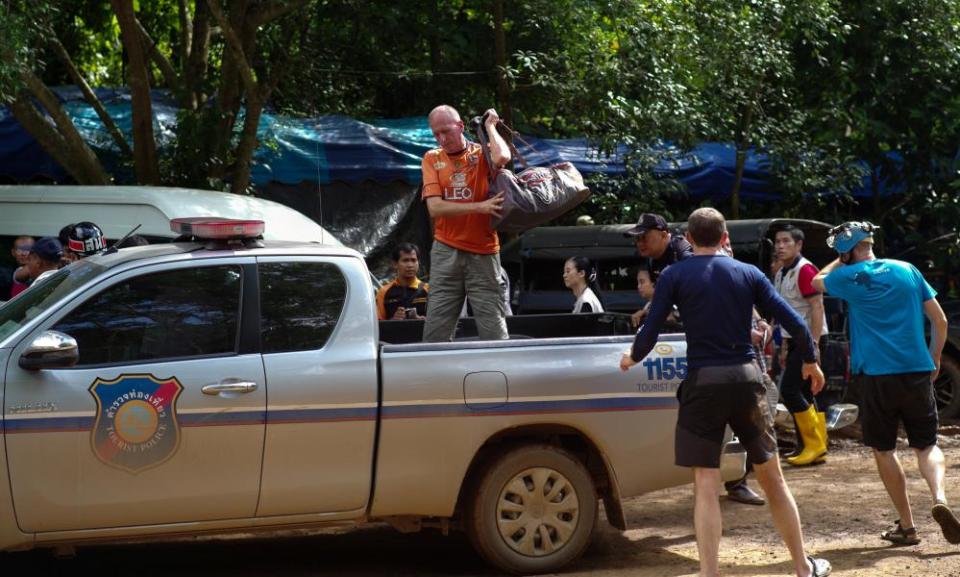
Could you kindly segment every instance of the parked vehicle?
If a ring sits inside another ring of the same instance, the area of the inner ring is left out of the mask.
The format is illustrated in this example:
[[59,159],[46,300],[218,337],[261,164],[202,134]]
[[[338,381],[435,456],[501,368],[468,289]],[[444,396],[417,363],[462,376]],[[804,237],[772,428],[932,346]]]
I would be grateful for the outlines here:
[[[564,261],[574,255],[586,256],[597,265],[599,283],[607,310],[633,313],[644,304],[636,289],[635,271],[646,261],[637,255],[633,239],[623,234],[633,225],[600,225],[590,226],[540,227],[527,232],[505,249],[502,259],[514,275],[514,310],[521,314],[569,311],[573,305],[573,298],[563,285],[560,274]],[[777,230],[788,224],[798,227],[805,232],[804,255],[821,267],[836,256],[826,245],[826,237],[831,225],[817,221],[797,219],[728,220],[727,226],[736,258],[768,272],[773,252],[773,239]],[[825,301],[831,333],[826,342],[823,367],[827,381],[824,394],[828,404],[839,403],[845,397],[848,372],[848,350],[844,327],[845,320],[841,301],[827,297]],[[677,235],[685,229],[686,223],[673,223],[669,226]]]
[[941,371],[934,383],[939,415],[943,418],[960,418],[960,300],[944,300],[941,304],[948,318],[948,326],[947,341],[941,359]]
[[214,191],[153,186],[72,186],[50,185],[0,185],[0,238],[11,238],[21,235],[40,236],[56,236],[62,227],[79,221],[92,221],[99,225],[107,239],[115,240],[124,237],[135,225],[142,225],[136,233],[154,242],[172,240],[178,235],[170,229],[169,220],[180,217],[217,216],[227,218],[255,218],[271,224],[264,232],[266,240],[290,240],[340,245],[339,241],[308,217],[282,204],[249,196]]
[[[635,271],[645,260],[637,255],[633,239],[623,235],[633,225],[598,225],[584,226],[538,227],[527,232],[503,248],[501,259],[511,274],[514,289],[513,308],[518,314],[569,312],[575,300],[562,283],[561,274],[564,262],[573,255],[587,256],[597,266],[599,283],[608,310],[632,313],[645,304],[636,291]],[[791,224],[803,230],[807,237],[804,254],[820,267],[834,258],[825,241],[830,225],[818,221],[795,219],[728,220],[727,226],[737,259],[758,266],[761,270],[768,271],[773,249],[773,238],[778,227]],[[670,227],[676,234],[685,230],[686,223],[671,223]]]
[[285,205],[248,196],[213,191],[149,186],[109,186],[1,185],[0,190],[0,302],[8,298],[12,274],[17,265],[10,252],[16,237],[23,235],[35,237],[57,236],[61,229],[71,223],[91,221],[99,225],[109,243],[122,238],[138,225],[137,233],[151,242],[169,242],[177,236],[169,227],[170,219],[185,216],[217,216],[233,218],[257,218],[270,224],[265,234],[268,240],[290,240],[340,245],[339,241],[308,217]]
[[[691,481],[690,471],[672,465],[677,386],[686,373],[686,343],[677,335],[663,337],[637,371],[619,372],[618,359],[633,338],[624,314],[581,315],[573,322],[517,317],[510,320],[511,341],[482,342],[470,337],[470,320],[462,323],[459,342],[419,344],[420,321],[377,321],[369,273],[360,254],[340,246],[256,240],[256,223],[192,223],[192,231],[203,240],[122,249],[75,262],[0,307],[0,366],[4,370],[0,498],[0,550],[70,546],[94,541],[386,521],[405,531],[426,527],[463,528],[485,560],[512,573],[551,573],[578,556],[590,542],[602,499],[610,524],[627,527],[620,499]],[[722,475],[729,480],[743,475],[745,455],[737,442],[728,442],[722,462]]]
[[[600,225],[590,226],[540,227],[527,232],[503,250],[502,259],[514,279],[513,307],[520,314],[570,311],[573,305],[573,298],[563,285],[560,274],[564,261],[574,255],[585,255],[598,266],[598,276],[607,310],[633,312],[644,304],[636,291],[635,271],[644,261],[636,255],[633,240],[622,234],[633,225]],[[788,223],[799,228],[805,233],[804,255],[821,268],[836,258],[836,253],[825,244],[830,225],[819,221],[796,219],[729,220],[727,225],[736,258],[768,272],[773,250],[773,239],[777,230]],[[857,390],[850,388],[849,357],[845,307],[842,301],[827,295],[825,301],[829,330],[823,356],[823,367],[827,382],[823,396],[824,404],[830,406],[844,402],[857,402]],[[960,301],[946,302],[941,300],[950,321],[948,340],[943,356],[941,373],[934,385],[941,418],[960,418]],[[847,410],[834,421],[838,426],[849,421],[851,412]],[[676,234],[683,231],[686,223],[672,223],[671,228]]]

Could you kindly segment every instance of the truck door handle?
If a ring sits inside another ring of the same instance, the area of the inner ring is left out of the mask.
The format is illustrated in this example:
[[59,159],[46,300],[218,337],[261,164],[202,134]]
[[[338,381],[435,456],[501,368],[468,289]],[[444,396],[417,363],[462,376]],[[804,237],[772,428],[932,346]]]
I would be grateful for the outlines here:
[[258,386],[257,382],[248,381],[243,381],[236,379],[225,379],[218,383],[207,384],[201,388],[202,393],[208,395],[218,395],[222,393],[245,394],[257,390]]

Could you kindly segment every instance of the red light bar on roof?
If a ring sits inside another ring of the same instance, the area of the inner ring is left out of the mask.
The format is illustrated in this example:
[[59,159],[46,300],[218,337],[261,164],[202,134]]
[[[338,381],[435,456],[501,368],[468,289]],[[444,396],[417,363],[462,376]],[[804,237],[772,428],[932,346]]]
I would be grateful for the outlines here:
[[191,218],[175,218],[170,221],[171,231],[181,235],[189,235],[199,239],[221,240],[240,239],[254,239],[262,236],[265,228],[264,222],[259,220],[252,220],[232,219],[217,217],[193,217]]

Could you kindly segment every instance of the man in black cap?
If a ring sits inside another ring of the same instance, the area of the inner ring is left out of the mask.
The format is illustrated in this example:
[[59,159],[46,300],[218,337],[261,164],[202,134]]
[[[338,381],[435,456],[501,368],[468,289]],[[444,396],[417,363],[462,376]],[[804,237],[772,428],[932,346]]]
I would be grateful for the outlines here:
[[56,237],[43,237],[34,243],[31,249],[25,265],[29,283],[30,287],[45,276],[48,276],[59,269],[63,255],[63,251],[62,246]]
[[[647,258],[646,266],[651,278],[656,278],[670,265],[685,259],[693,254],[692,246],[681,236],[670,234],[666,220],[660,214],[643,213],[635,226],[625,232],[624,236],[633,237],[639,256]],[[642,308],[632,315],[633,326],[638,328],[646,315],[646,311]]]

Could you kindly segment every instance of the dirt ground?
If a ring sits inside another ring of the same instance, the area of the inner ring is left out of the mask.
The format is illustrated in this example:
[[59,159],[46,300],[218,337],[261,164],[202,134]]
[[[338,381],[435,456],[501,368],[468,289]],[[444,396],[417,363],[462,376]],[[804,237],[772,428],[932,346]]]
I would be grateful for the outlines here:
[[[444,537],[436,531],[405,535],[380,525],[351,530],[337,529],[311,532],[284,539],[203,540],[174,543],[81,548],[74,559],[56,560],[45,550],[0,555],[4,575],[119,575],[197,577],[296,576],[334,575],[351,577],[396,576],[487,576],[496,574],[478,558],[460,533]],[[877,536],[897,518],[878,479],[871,455],[852,439],[833,440],[828,463],[812,468],[787,470],[787,480],[799,504],[809,551],[832,561],[835,575],[843,577],[879,577],[911,575],[930,577],[960,577],[960,545],[947,544],[929,514],[931,501],[910,449],[901,450],[922,543],[913,547],[892,547]],[[692,523],[692,491],[690,486],[656,492],[625,502],[631,529],[621,534],[601,520],[595,540],[585,555],[562,574],[569,576],[614,577],[675,577],[696,575],[698,565]],[[780,576],[792,574],[788,556],[773,528],[767,508],[744,505],[723,500],[724,534],[721,544],[721,572],[733,576]],[[945,427],[941,443],[947,458],[948,499],[960,506],[960,427]]]
[[[832,561],[835,576],[850,577],[919,575],[930,577],[960,577],[960,545],[947,544],[929,513],[932,503],[926,486],[918,472],[911,449],[900,452],[908,480],[909,491],[922,544],[912,547],[894,547],[878,537],[897,517],[880,482],[870,453],[852,440],[834,441],[828,463],[812,468],[786,470],[786,477],[800,509],[808,551]],[[696,544],[692,528],[692,490],[688,487],[660,491],[628,502],[628,516],[632,528],[623,534],[605,528],[589,553],[577,566],[572,575],[654,577],[697,575]],[[721,543],[721,571],[727,575],[771,576],[792,574],[789,557],[773,527],[768,509],[723,500],[724,533]],[[960,505],[960,437],[943,437],[941,445],[947,457],[947,491],[950,502]]]

